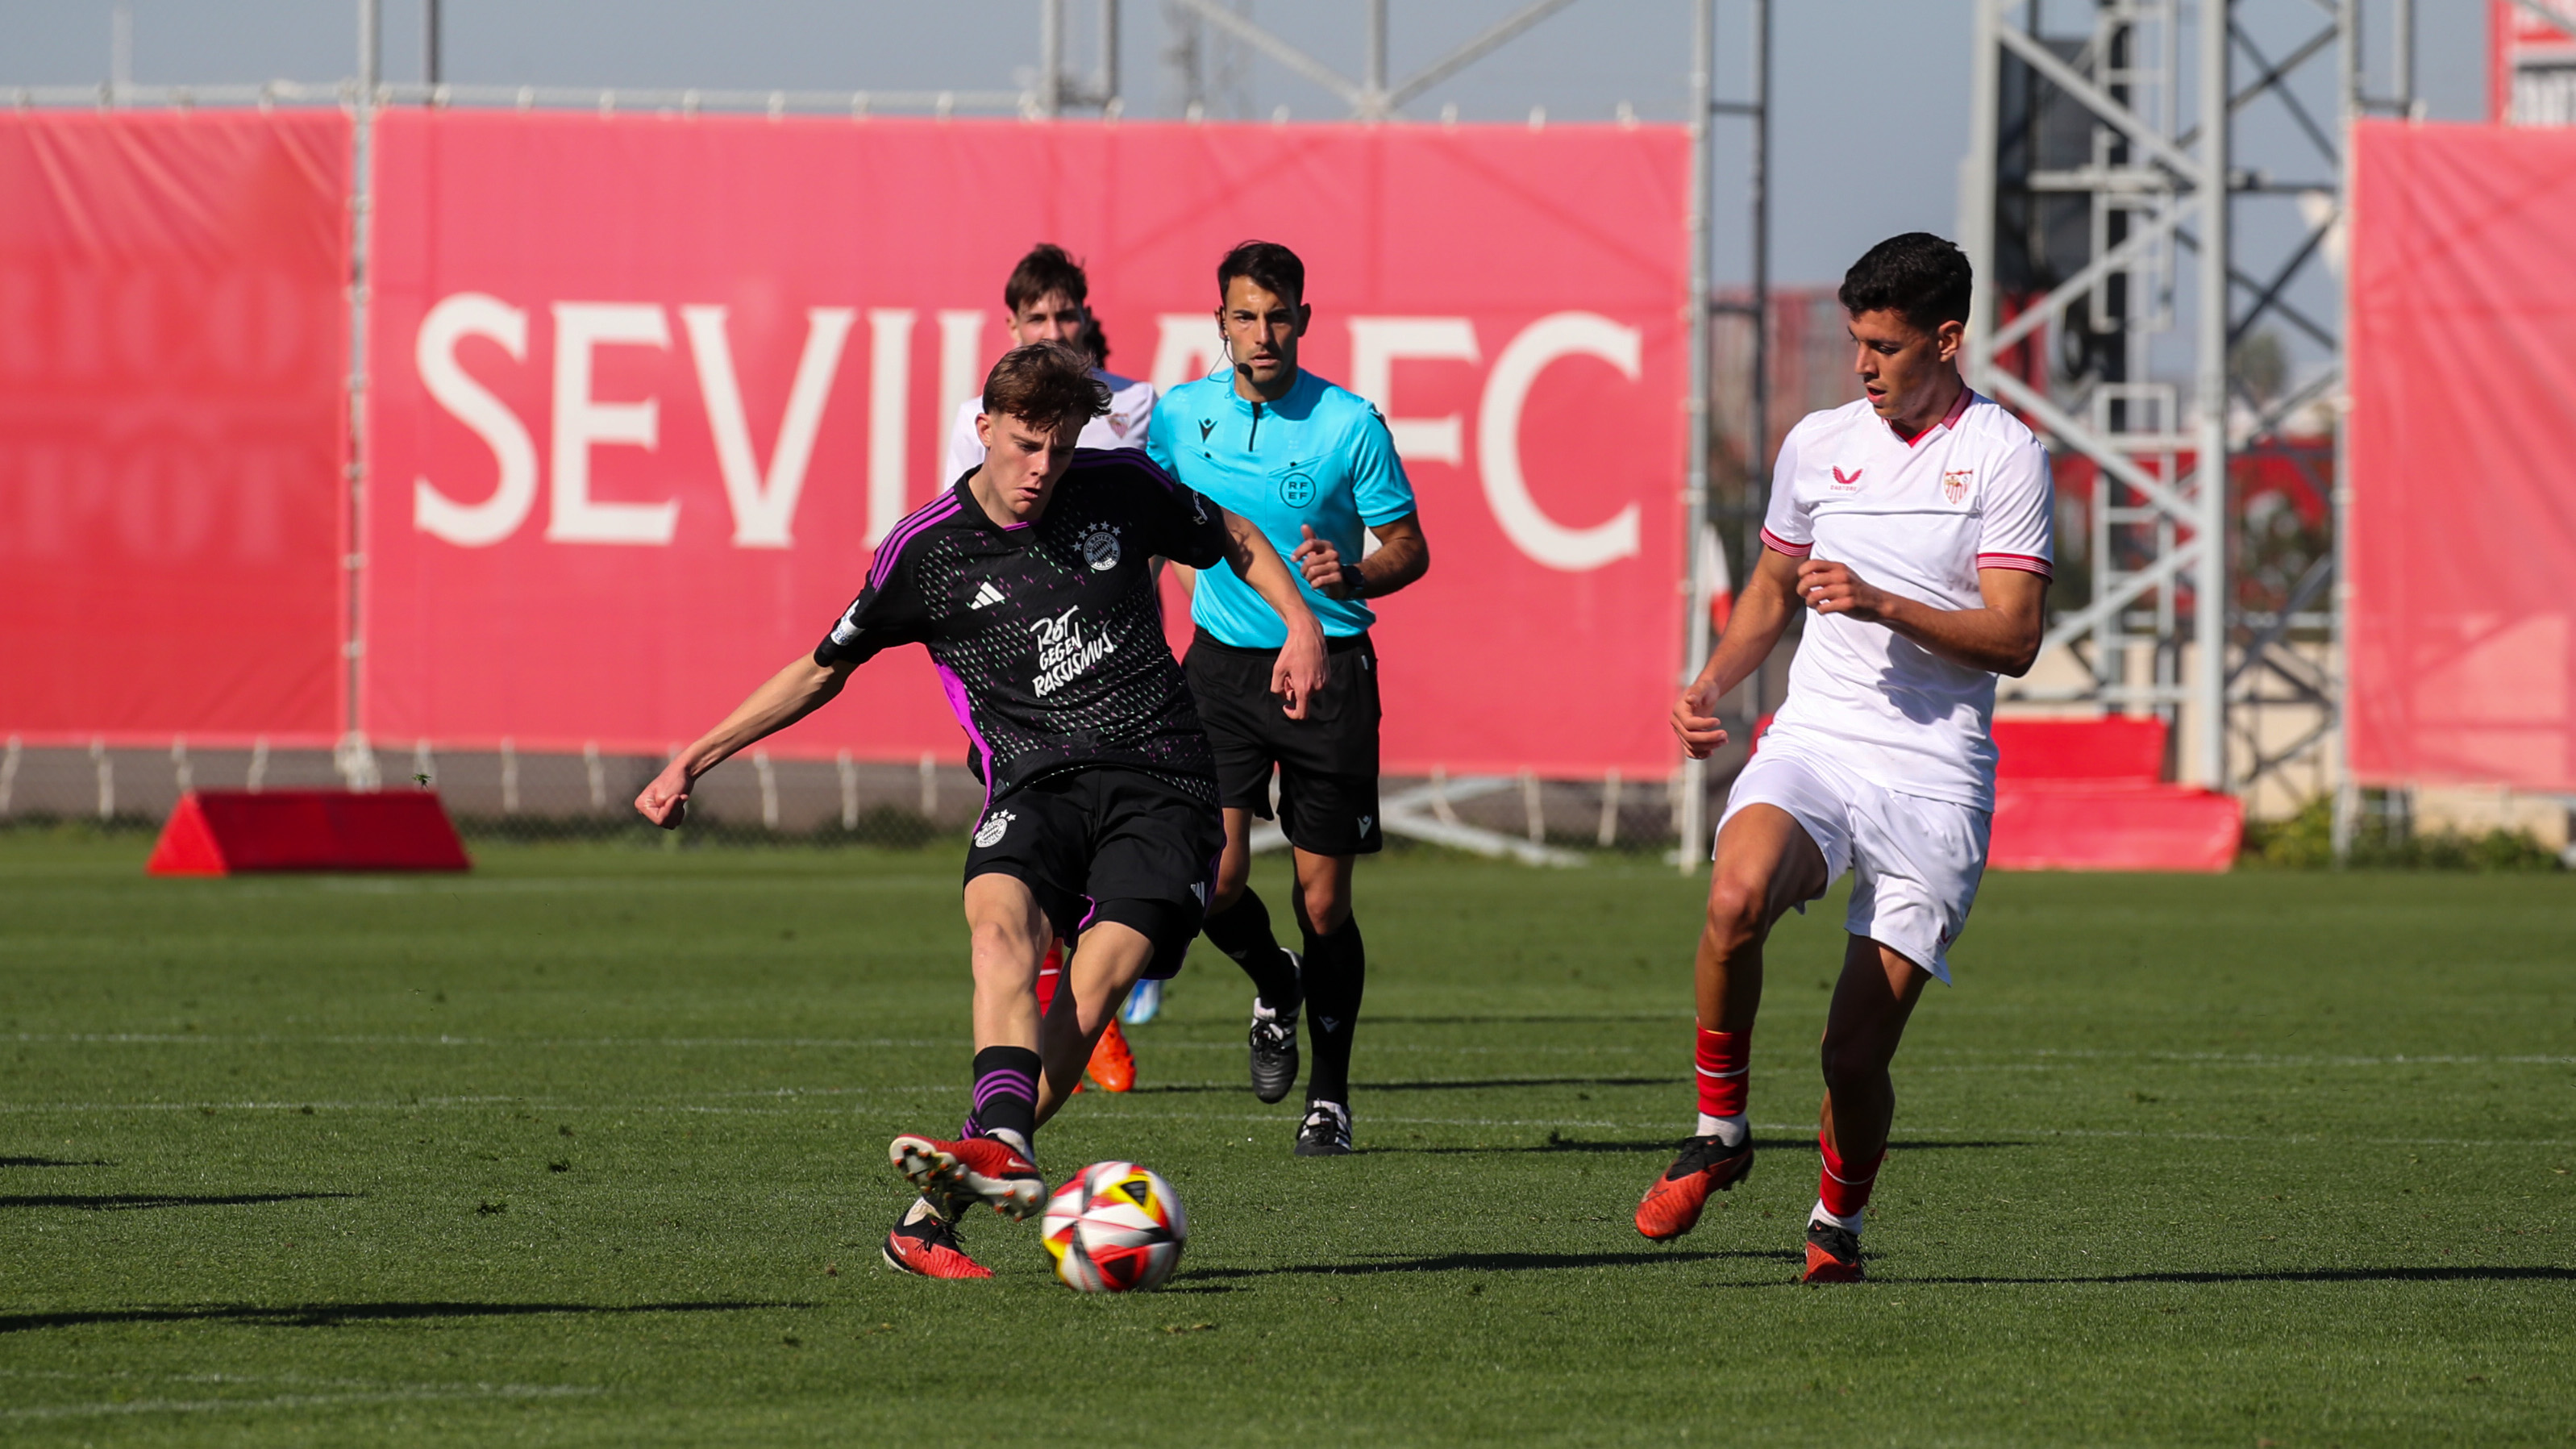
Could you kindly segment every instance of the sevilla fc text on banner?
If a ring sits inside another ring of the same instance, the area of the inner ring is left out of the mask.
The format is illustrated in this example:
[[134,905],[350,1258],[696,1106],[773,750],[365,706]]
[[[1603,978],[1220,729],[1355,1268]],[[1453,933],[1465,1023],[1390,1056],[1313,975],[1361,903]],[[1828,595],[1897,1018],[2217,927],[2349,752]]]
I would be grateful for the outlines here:
[[[361,726],[379,741],[658,751],[694,736],[777,667],[811,648],[860,586],[876,541],[939,488],[946,421],[1008,344],[1000,287],[1032,242],[1058,241],[1086,262],[1116,371],[1168,386],[1220,368],[1213,271],[1225,249],[1250,236],[1285,242],[1304,256],[1316,318],[1301,360],[1380,406],[1413,478],[1436,563],[1424,584],[1379,606],[1388,769],[1663,774],[1676,756],[1665,722],[1680,648],[1687,144],[1679,129],[1206,126],[614,117],[386,111],[377,124]],[[959,758],[965,746],[924,657],[907,649],[863,668],[843,698],[774,742],[784,754]]]

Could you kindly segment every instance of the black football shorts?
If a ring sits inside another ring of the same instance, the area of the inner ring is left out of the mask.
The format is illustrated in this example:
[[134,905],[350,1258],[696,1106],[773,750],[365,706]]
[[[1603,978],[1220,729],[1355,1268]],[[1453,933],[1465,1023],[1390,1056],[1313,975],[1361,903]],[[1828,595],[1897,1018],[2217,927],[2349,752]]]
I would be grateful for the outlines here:
[[1278,652],[1225,645],[1200,629],[1184,664],[1202,722],[1214,750],[1221,803],[1269,819],[1271,773],[1279,773],[1281,826],[1289,841],[1301,850],[1329,857],[1373,853],[1383,846],[1378,797],[1380,705],[1377,656],[1367,634],[1327,639],[1327,686],[1309,701],[1305,720],[1290,720],[1269,687]]
[[[965,864],[964,880],[995,872],[1026,883],[1058,935],[1074,940],[1105,904],[1147,902],[1164,908],[1154,913],[1183,944],[1197,933],[1213,884],[1224,833],[1218,808],[1178,784],[1141,770],[1100,765],[1045,775],[990,805],[978,822]],[[1180,967],[1180,952],[1159,955],[1146,976],[1165,979]]]

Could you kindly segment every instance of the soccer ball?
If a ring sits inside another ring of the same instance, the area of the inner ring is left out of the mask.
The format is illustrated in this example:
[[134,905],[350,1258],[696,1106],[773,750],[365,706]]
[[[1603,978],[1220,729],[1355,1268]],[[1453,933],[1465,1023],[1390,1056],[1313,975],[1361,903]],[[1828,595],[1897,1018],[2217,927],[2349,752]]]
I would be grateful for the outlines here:
[[1181,1255],[1188,1231],[1185,1211],[1170,1184],[1150,1170],[1133,1163],[1114,1161],[1086,1166],[1051,1196],[1043,1217],[1043,1241],[1061,1279],[1074,1290],[1090,1293],[1119,1293],[1156,1288],[1169,1279]]

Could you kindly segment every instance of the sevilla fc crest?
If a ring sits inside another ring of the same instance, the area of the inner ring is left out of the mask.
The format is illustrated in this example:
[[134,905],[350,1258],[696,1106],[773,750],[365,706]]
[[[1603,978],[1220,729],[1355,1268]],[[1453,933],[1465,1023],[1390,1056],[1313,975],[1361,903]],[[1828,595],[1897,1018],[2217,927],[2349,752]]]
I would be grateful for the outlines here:
[[1941,487],[1945,501],[1954,505],[1962,503],[1970,494],[1973,476],[1972,470],[1958,470],[1943,472]]

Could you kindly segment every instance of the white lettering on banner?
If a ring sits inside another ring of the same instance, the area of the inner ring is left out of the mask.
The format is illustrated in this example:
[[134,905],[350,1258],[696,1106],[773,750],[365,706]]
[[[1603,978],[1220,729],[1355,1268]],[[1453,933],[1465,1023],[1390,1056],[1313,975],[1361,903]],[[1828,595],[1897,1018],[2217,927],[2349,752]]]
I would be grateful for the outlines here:
[[1351,390],[1376,406],[1386,422],[1397,453],[1404,461],[1433,461],[1456,465],[1464,462],[1463,427],[1460,415],[1421,419],[1399,417],[1392,399],[1393,364],[1400,360],[1477,362],[1481,360],[1473,327],[1468,319],[1456,317],[1353,317],[1351,321]]
[[808,331],[765,477],[760,470],[750,436],[726,330],[726,307],[699,305],[680,308],[695,363],[721,475],[734,520],[736,547],[791,548],[792,524],[832,381],[855,317],[855,309],[818,307],[808,310]]
[[1159,394],[1181,384],[1208,376],[1225,356],[1212,307],[1207,313],[1157,314],[1158,338],[1149,379]]
[[[944,471],[947,435],[961,404],[971,397],[980,398],[985,371],[980,338],[987,314],[981,310],[941,310],[937,315],[940,331],[938,410],[935,416],[937,445],[933,464],[935,471]],[[935,478],[932,493],[954,481],[944,476]]]
[[423,319],[416,337],[415,363],[423,385],[435,401],[480,438],[493,454],[499,472],[492,493],[478,504],[459,504],[424,476],[416,476],[413,497],[416,529],[461,547],[485,547],[501,542],[520,527],[533,505],[538,487],[536,453],[528,430],[509,408],[464,370],[455,353],[464,337],[484,337],[498,344],[514,361],[526,361],[527,313],[480,293],[459,293],[440,300]]
[[554,365],[551,510],[546,539],[556,542],[668,546],[675,532],[678,501],[651,503],[594,501],[589,494],[592,447],[620,443],[654,451],[658,440],[658,402],[650,398],[636,402],[601,402],[592,396],[594,350],[603,345],[670,346],[664,309],[654,304],[556,303],[552,309],[556,325]]
[[1051,619],[1040,619],[1029,626],[1038,636],[1038,673],[1033,682],[1032,694],[1042,697],[1052,693],[1114,651],[1114,640],[1104,633],[1086,642],[1075,616],[1079,606]]
[[1582,528],[1569,527],[1548,516],[1531,496],[1521,465],[1519,435],[1522,410],[1538,375],[1553,362],[1570,356],[1589,356],[1608,362],[1633,381],[1640,375],[1641,337],[1639,331],[1590,312],[1560,312],[1538,319],[1513,339],[1498,357],[1483,390],[1478,429],[1479,468],[1488,505],[1508,538],[1527,556],[1546,567],[1572,572],[1593,570],[1640,552],[1640,506],[1632,500],[1604,523]]
[[910,345],[915,313],[912,309],[871,309],[868,314],[871,332],[867,543],[873,550],[910,510],[904,476],[908,437]]

